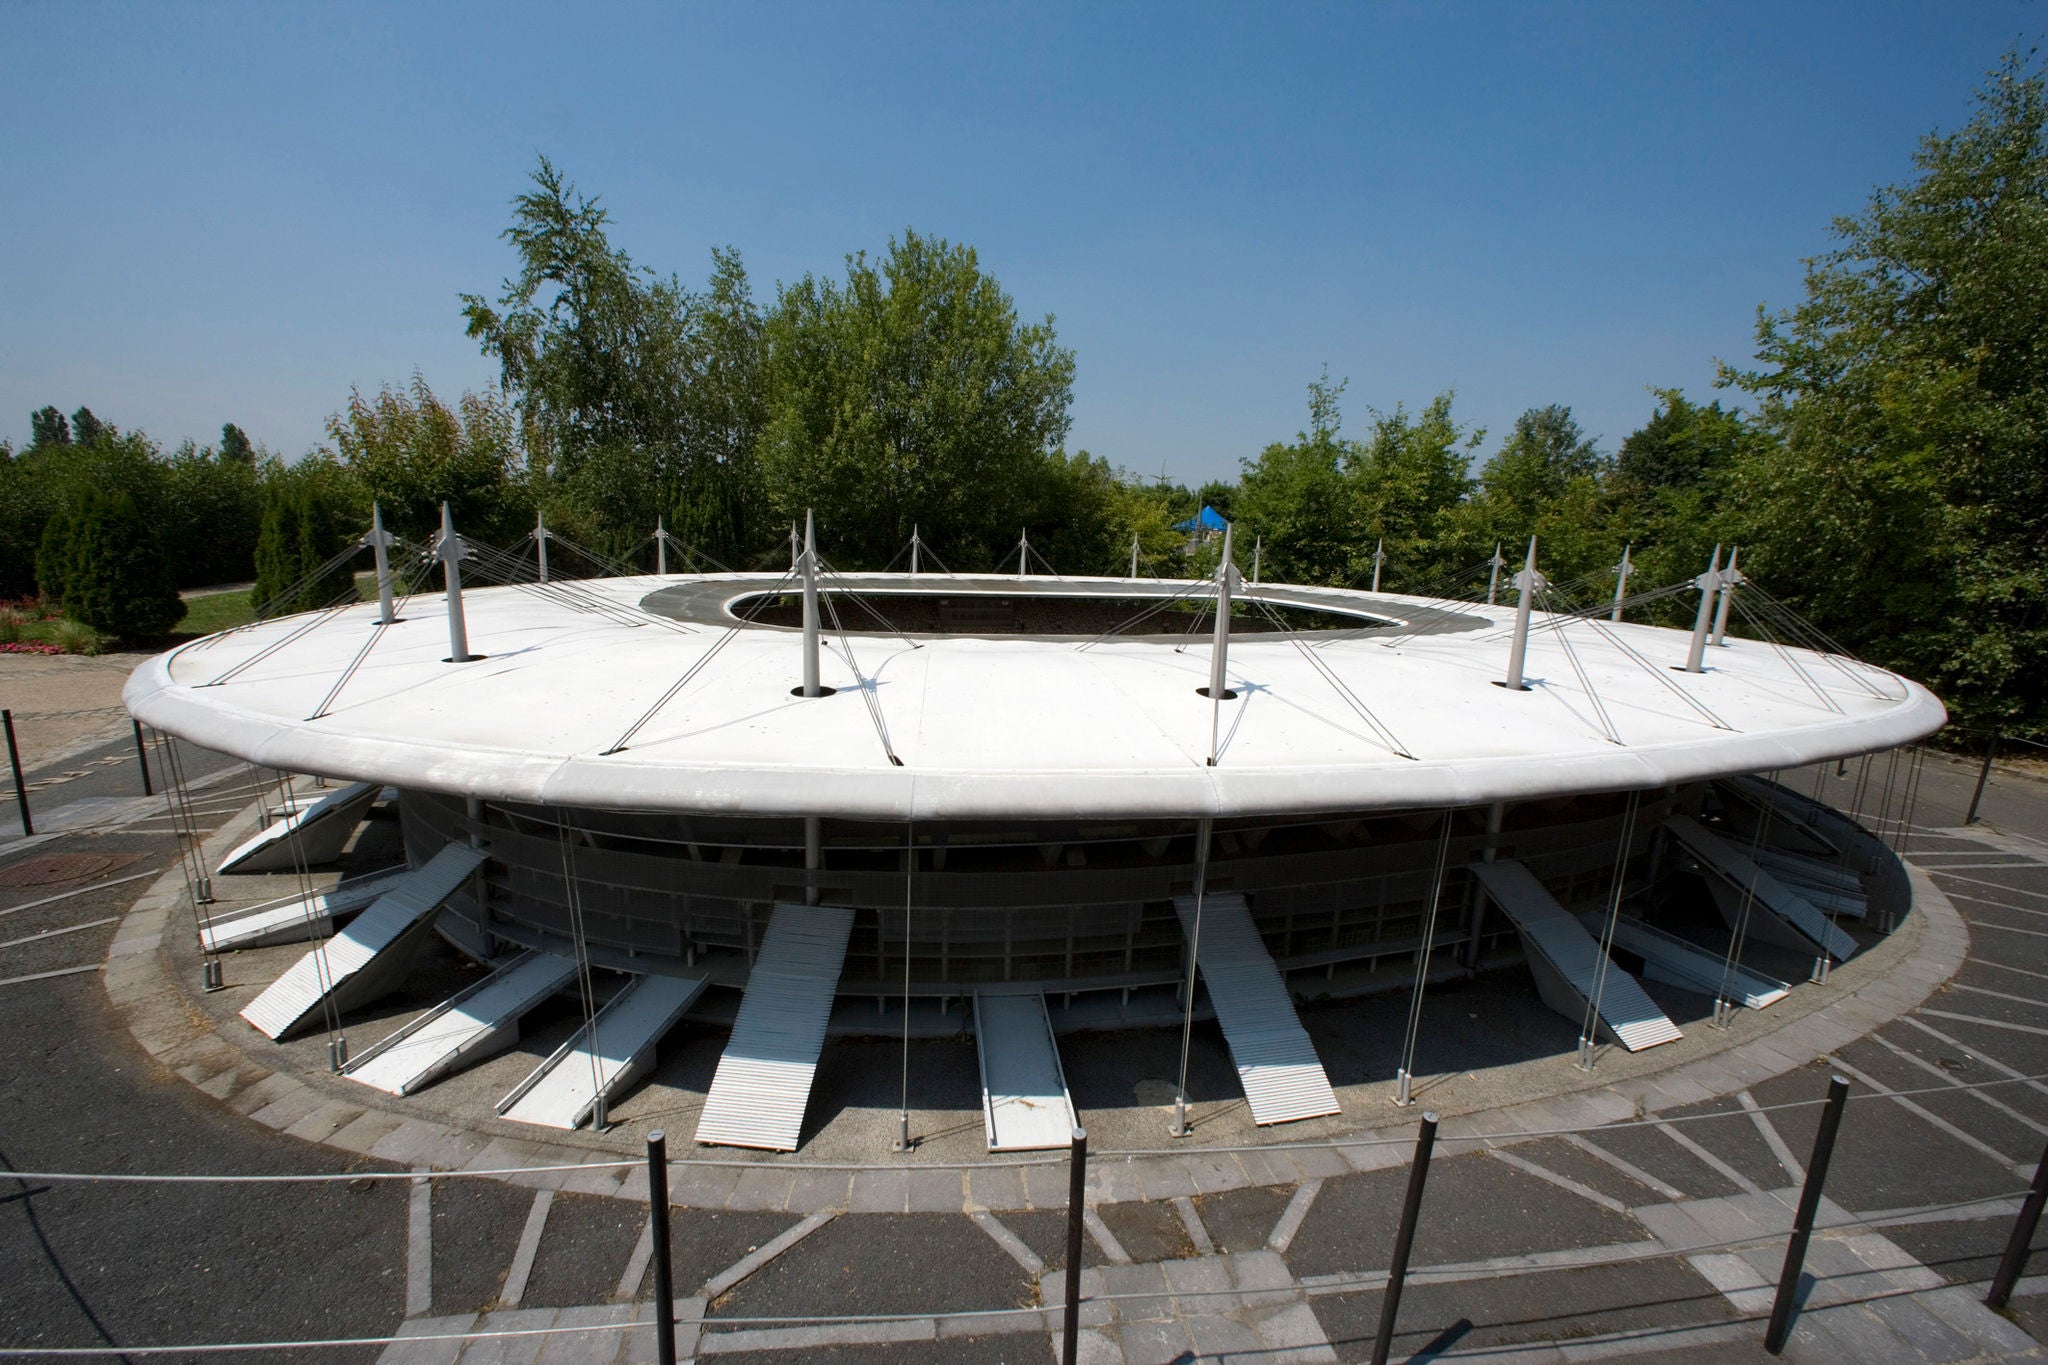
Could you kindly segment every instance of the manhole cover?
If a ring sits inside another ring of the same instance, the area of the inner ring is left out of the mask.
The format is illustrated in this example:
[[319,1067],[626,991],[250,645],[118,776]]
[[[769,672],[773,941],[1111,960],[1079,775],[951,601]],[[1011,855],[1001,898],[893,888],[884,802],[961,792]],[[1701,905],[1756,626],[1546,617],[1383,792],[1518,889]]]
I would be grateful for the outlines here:
[[69,853],[40,855],[0,866],[0,887],[41,887],[83,882],[102,877],[140,860],[140,854],[103,854]]

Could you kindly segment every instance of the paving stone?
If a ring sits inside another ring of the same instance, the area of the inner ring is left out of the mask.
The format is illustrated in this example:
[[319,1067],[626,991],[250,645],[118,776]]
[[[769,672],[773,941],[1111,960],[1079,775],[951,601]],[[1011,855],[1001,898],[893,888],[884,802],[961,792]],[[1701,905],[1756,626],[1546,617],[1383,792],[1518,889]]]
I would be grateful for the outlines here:
[[369,1154],[377,1143],[400,1127],[406,1120],[399,1115],[373,1109],[368,1110],[336,1132],[327,1141],[328,1145],[364,1155]]
[[784,1208],[795,1179],[793,1172],[770,1167],[749,1167],[741,1173],[733,1191],[726,1200],[726,1207],[737,1209],[768,1210],[778,1211]]
[[906,1213],[911,1181],[909,1172],[901,1170],[864,1170],[855,1173],[849,1196],[849,1207],[853,1213]]
[[852,1172],[840,1170],[801,1170],[796,1172],[785,1206],[789,1212],[806,1214],[823,1211],[845,1210],[849,1207]]
[[[969,1172],[969,1202],[994,1211],[1005,1211],[1025,1207],[1025,1178],[1019,1167],[973,1167]],[[1091,1168],[1091,1181],[1096,1173]]]
[[907,1173],[907,1208],[909,1212],[960,1212],[964,1206],[963,1179],[960,1170],[948,1168],[935,1170],[912,1170]]
[[1120,1324],[1119,1333],[1123,1358],[1127,1365],[1175,1365],[1183,1360],[1191,1345],[1189,1335],[1180,1323],[1172,1321],[1149,1320],[1133,1321],[1127,1320]]

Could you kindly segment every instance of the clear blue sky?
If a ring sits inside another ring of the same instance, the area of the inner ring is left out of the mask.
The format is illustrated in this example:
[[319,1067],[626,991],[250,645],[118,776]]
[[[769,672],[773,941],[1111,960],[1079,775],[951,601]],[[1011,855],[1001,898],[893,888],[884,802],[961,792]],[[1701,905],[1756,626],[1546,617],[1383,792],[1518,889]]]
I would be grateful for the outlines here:
[[457,293],[495,290],[512,263],[497,233],[541,152],[611,209],[614,240],[642,263],[701,282],[714,243],[739,247],[764,305],[778,281],[828,271],[907,226],[972,244],[1028,317],[1051,312],[1079,363],[1070,446],[1191,482],[1234,474],[1238,460],[1305,424],[1305,384],[1323,369],[1349,380],[1347,421],[1455,386],[1459,414],[1499,438],[1525,407],[1564,402],[1609,450],[1649,414],[1653,384],[1710,396],[1714,360],[1748,357],[1756,307],[1797,301],[1802,258],[1827,248],[1829,220],[1905,174],[1918,136],[1960,124],[1984,69],[2048,25],[2039,4],[1243,5],[410,6],[9,4],[0,10],[9,109],[1,138],[0,435],[22,445],[33,408],[80,406],[164,441],[214,440],[224,420],[289,457],[313,445],[352,387],[405,381],[416,367],[447,398],[496,376],[462,331]]

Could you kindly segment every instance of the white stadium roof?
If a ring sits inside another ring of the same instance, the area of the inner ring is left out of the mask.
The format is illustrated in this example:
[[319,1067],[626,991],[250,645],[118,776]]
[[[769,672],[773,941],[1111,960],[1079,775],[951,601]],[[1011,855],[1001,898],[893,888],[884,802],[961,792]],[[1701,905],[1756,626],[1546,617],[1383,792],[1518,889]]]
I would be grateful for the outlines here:
[[[1686,632],[1536,614],[1521,694],[1501,688],[1514,609],[1330,589],[1246,587],[1241,594],[1427,627],[1232,636],[1216,764],[1210,765],[1209,637],[1121,636],[1099,641],[1020,636],[854,634],[851,665],[842,639],[827,635],[822,680],[835,695],[802,699],[799,631],[731,620],[725,605],[788,582],[770,574],[606,579],[466,591],[470,663],[451,664],[442,595],[419,595],[378,639],[376,604],[260,623],[148,659],[129,680],[124,700],[142,722],[263,765],[446,793],[583,807],[902,820],[1226,816],[1419,808],[1644,788],[1890,748],[1938,730],[1946,712],[1925,688],[1872,666],[1738,637],[1708,651],[1705,672],[1685,674]],[[932,595],[1164,597],[1202,588],[1174,581],[871,575],[834,580],[827,591]],[[606,750],[731,632],[715,656],[615,753]]]

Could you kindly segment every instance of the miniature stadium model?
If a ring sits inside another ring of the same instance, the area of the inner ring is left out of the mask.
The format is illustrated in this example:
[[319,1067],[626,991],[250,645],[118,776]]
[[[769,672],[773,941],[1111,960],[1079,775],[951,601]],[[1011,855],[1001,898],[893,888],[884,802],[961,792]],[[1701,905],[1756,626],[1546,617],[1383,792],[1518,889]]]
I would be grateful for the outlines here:
[[[1480,565],[1473,600],[1247,582],[1232,570],[1201,580],[927,573],[832,574],[805,540],[787,572],[559,578],[514,583],[511,555],[466,546],[448,529],[432,554],[454,580],[442,594],[384,599],[254,624],[148,660],[125,690],[133,714],[163,732],[270,767],[393,788],[417,885],[391,889],[316,953],[333,958],[243,1012],[275,1037],[384,990],[426,925],[500,974],[360,1059],[361,1080],[403,1093],[514,1041],[520,1012],[564,984],[611,1000],[499,1107],[511,1117],[573,1127],[649,1070],[660,1035],[722,995],[733,1034],[706,1102],[700,1141],[793,1149],[834,1002],[906,1001],[977,1031],[991,1148],[1063,1143],[1071,1122],[1054,1036],[1072,1028],[1177,1022],[1184,1004],[1215,1011],[1258,1123],[1330,1114],[1338,1103],[1295,1013],[1295,995],[1334,993],[1429,950],[1469,966],[1520,945],[1545,1003],[1632,1051],[1679,1035],[1609,948],[1645,975],[1756,1007],[1782,997],[1785,983],[1641,919],[1637,895],[1663,878],[1700,875],[1740,936],[1839,961],[1866,901],[1834,815],[1752,775],[1895,748],[1941,727],[1943,706],[1919,685],[1822,647],[1782,614],[1774,639],[1727,637],[1728,607],[1783,612],[1730,566],[1660,592],[1698,605],[1691,633],[1623,621],[1625,602],[1576,613],[1550,595],[1530,553],[1519,575]],[[462,590],[479,570],[502,585]]]

